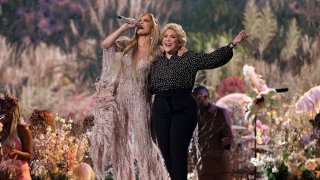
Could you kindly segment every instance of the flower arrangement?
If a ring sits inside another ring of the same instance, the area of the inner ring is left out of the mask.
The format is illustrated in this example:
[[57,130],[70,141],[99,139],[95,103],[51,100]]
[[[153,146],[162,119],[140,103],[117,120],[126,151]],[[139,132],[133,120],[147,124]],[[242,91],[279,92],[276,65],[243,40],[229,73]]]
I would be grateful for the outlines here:
[[85,160],[88,146],[88,139],[89,133],[74,135],[72,132],[72,128],[73,120],[71,119],[67,120],[62,118],[57,114],[55,120],[57,125],[56,130],[53,131],[50,126],[47,129],[46,133],[34,138],[34,153],[33,158],[30,164],[32,170],[30,171],[34,178],[39,178],[41,179],[50,177],[52,179],[69,179],[72,175],[74,166]]
[[[320,89],[316,87],[311,89],[309,92],[302,96],[298,101],[296,96],[289,101],[282,97],[286,96],[276,95],[275,92],[285,92],[286,88],[278,89],[271,94],[273,98],[268,100],[267,106],[263,106],[252,110],[248,108],[252,113],[247,116],[248,112],[245,117],[255,117],[253,118],[246,118],[250,129],[256,132],[254,140],[257,146],[250,146],[248,149],[255,151],[255,158],[251,158],[251,163],[255,166],[257,171],[254,175],[267,179],[320,179],[320,139],[317,133],[319,129],[317,115],[314,120],[307,120],[314,116],[314,112],[318,112],[317,106],[319,97],[317,93]],[[246,83],[250,85],[252,90],[260,94],[266,90],[270,90],[261,76],[255,73],[253,67],[245,65],[244,72]],[[259,97],[254,100],[266,101],[265,96]],[[259,105],[259,103],[253,102]]]
[[251,163],[257,167],[257,171],[262,174],[263,178],[272,179],[320,179],[320,158],[318,152],[320,151],[319,140],[315,138],[312,138],[312,125],[306,120],[307,118],[300,115],[294,114],[290,108],[286,109],[284,104],[280,108],[272,107],[270,111],[258,114],[259,119],[256,121],[257,133],[256,139],[258,144],[268,145],[269,151],[258,153],[256,158],[251,158]]

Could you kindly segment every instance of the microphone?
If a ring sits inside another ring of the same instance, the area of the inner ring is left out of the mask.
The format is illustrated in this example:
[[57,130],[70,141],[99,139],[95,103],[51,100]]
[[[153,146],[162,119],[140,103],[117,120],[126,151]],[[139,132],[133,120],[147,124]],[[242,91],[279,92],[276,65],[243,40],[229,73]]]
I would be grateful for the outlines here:
[[[123,16],[118,16],[118,18],[121,22],[131,24],[131,20],[130,19]],[[139,23],[136,19],[135,21],[135,26],[139,28],[142,28],[142,25],[140,21]]]
[[289,91],[288,90],[288,88],[277,88],[275,89],[277,93],[281,93]]

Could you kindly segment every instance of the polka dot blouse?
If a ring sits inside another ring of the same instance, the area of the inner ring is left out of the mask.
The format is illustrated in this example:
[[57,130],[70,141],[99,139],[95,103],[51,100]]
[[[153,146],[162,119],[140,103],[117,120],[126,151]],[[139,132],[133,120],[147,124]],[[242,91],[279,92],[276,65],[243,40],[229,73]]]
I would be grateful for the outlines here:
[[184,89],[188,89],[192,90],[195,80],[196,74],[198,70],[209,69],[213,69],[221,66],[229,62],[233,55],[233,52],[229,45],[220,48],[211,53],[198,53],[191,51],[185,52],[181,58],[175,53],[169,60],[164,56],[160,56],[154,63],[150,76],[150,87],[152,92],[155,93],[166,90]]

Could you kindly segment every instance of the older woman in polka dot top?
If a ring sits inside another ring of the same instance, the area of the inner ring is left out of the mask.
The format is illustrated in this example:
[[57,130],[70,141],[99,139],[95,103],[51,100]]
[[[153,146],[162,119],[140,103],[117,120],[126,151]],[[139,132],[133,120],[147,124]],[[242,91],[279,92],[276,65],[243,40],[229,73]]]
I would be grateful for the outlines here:
[[187,179],[187,165],[188,147],[195,127],[198,119],[198,111],[196,102],[191,93],[195,81],[195,77],[198,70],[209,69],[213,69],[221,66],[229,62],[233,55],[232,49],[240,42],[246,39],[249,36],[242,30],[231,43],[226,46],[220,48],[209,54],[190,51],[185,52],[181,57],[177,55],[178,50],[185,47],[187,41],[186,34],[180,25],[173,23],[168,23],[162,30],[161,35],[162,44],[164,51],[164,55],[159,57],[154,63],[153,69],[150,76],[150,86],[151,90],[155,95],[152,111],[152,122],[156,133],[157,141],[165,161],[166,166],[170,174],[172,180],[176,180]]

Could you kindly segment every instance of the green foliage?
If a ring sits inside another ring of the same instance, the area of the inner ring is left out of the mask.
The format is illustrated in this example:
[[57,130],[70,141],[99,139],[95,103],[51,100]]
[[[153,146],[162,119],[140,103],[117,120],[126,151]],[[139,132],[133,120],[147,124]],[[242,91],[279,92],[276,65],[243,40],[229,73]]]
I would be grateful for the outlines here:
[[188,40],[187,47],[193,49],[191,50],[199,51],[203,51],[204,48],[205,50],[205,43],[203,41],[205,40],[203,40],[205,35],[201,33],[197,32],[199,33],[188,33]]
[[301,178],[304,180],[312,180],[316,179],[313,175],[311,171],[307,170],[304,170],[302,173]]
[[245,5],[245,1],[223,0],[204,0],[198,1],[188,0],[184,0],[180,2],[184,5],[180,12],[175,16],[170,17],[169,21],[176,22],[182,25],[187,32],[198,32],[202,34],[211,33],[215,34],[219,34],[229,29],[231,29],[236,32],[241,30],[242,9],[243,9]]
[[267,174],[268,179],[271,180],[287,180],[289,173],[288,168],[283,162],[278,168],[277,166],[277,171],[273,171],[273,168],[275,168],[273,164],[269,163],[267,164],[266,164],[264,169],[265,173],[266,174]]

